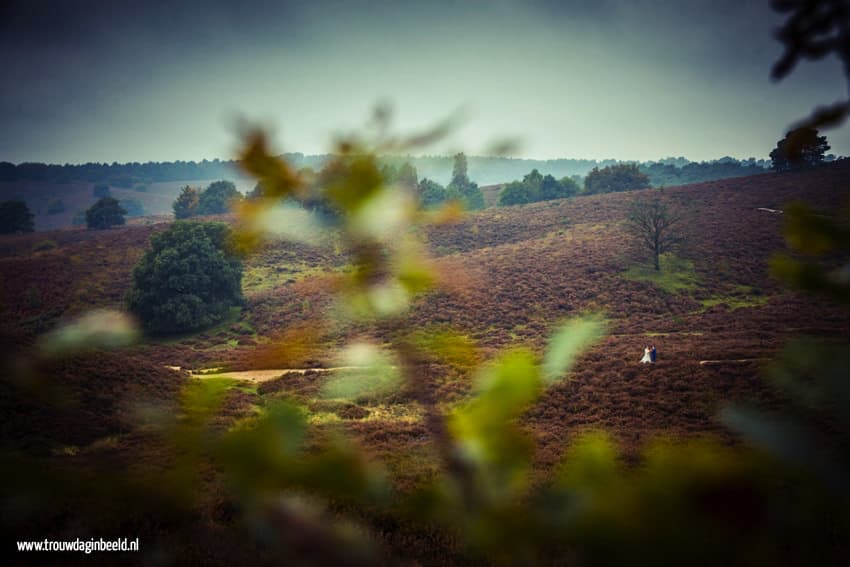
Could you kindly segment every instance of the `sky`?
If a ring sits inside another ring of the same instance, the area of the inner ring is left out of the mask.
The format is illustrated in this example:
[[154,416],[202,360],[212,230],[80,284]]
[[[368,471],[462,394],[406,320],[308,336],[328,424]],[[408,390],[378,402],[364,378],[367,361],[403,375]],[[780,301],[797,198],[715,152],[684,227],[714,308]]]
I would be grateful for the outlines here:
[[[504,140],[514,141],[513,157],[648,160],[677,155],[702,161],[727,156],[765,158],[792,123],[808,115],[814,107],[845,98],[848,88],[837,61],[803,62],[783,82],[770,81],[770,67],[783,51],[771,33],[782,21],[765,0],[485,0],[375,1],[357,0],[274,2],[266,0],[131,0],[6,0],[0,4],[0,62],[5,74],[0,96],[0,161],[61,163],[195,160],[234,157],[239,140],[236,124],[243,119],[270,129],[279,152],[326,153],[338,135],[363,129],[377,104],[393,108],[393,131],[404,134],[426,128],[449,116],[462,116],[449,138],[416,153],[439,154],[457,151],[483,156]],[[835,154],[850,155],[850,126],[826,132]]]

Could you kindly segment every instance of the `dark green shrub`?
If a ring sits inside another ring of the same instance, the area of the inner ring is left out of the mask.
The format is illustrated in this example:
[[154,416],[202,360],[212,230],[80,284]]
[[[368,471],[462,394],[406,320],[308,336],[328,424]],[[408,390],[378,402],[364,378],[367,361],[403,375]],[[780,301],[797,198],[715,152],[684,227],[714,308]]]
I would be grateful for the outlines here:
[[196,214],[201,215],[223,214],[229,212],[231,203],[242,199],[242,194],[237,191],[235,185],[229,181],[216,181],[211,184],[200,194],[196,211]]
[[12,234],[22,232],[34,232],[34,227],[33,216],[26,203],[20,200],[13,200],[0,203],[0,234]]
[[103,197],[88,209],[85,214],[87,228],[92,229],[102,230],[118,225],[123,225],[125,222],[124,216],[127,212],[119,205],[118,201],[111,197]]
[[224,223],[202,223],[177,221],[166,231],[152,237],[151,246],[133,271],[133,286],[127,297],[129,309],[138,317],[147,331],[156,334],[165,334],[192,331],[223,321],[231,307],[242,304],[241,288],[242,262],[229,248],[230,230]]

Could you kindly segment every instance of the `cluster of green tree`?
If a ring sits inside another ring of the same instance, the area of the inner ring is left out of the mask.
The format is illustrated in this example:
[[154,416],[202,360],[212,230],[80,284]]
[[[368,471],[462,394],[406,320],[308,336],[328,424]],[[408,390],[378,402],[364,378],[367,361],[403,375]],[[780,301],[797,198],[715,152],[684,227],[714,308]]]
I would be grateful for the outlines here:
[[407,161],[398,166],[388,163],[384,164],[381,169],[382,176],[388,184],[400,185],[410,189],[416,189],[418,184],[418,176],[417,169]]
[[514,181],[506,185],[500,192],[499,205],[503,206],[520,204],[571,197],[577,194],[580,188],[574,179],[567,177],[557,180],[551,174],[543,175],[536,169],[534,169],[520,181]]
[[[190,161],[113,164],[99,163],[52,165],[37,163],[22,163],[17,165],[7,162],[0,162],[0,181],[28,180],[62,182],[78,181],[107,184],[111,186],[130,189],[156,182],[171,181],[185,181],[242,177],[236,160],[217,160],[196,162]],[[502,157],[471,156],[467,158],[470,175],[480,183],[486,185],[501,183],[508,179],[518,179],[533,168],[557,178],[584,176],[593,168],[602,168],[620,163],[616,160],[561,159],[545,160],[521,159]],[[641,170],[650,175],[653,185],[675,185],[757,173],[770,165],[768,161],[751,158],[741,161],[727,157],[715,161],[695,163],[680,156],[641,163]],[[398,170],[406,164],[418,171],[419,175],[444,185],[449,184],[453,178],[454,156],[390,156],[380,158],[385,167]],[[306,155],[299,153],[289,153],[282,156],[297,168],[310,168],[318,172],[334,157],[329,154]]]
[[718,160],[706,162],[692,162],[680,165],[658,162],[641,163],[639,169],[649,177],[650,183],[654,186],[671,186],[682,185],[735,177],[757,175],[765,172],[765,161],[758,161],[754,158],[740,161],[730,157],[725,157]]
[[[469,178],[467,157],[464,153],[455,154],[451,181],[446,187],[424,176],[420,182],[416,167],[407,161],[396,164],[394,160],[382,160],[380,171],[382,181],[388,185],[400,186],[415,191],[423,208],[432,208],[448,201],[459,201],[467,210],[479,210],[484,208],[484,196],[477,184]],[[313,179],[314,193],[321,195],[323,186],[332,183],[333,173],[325,168],[314,176],[311,168],[301,168],[300,172],[304,178]],[[328,204],[325,199],[315,198],[306,200],[304,205],[321,214],[333,216],[338,214]],[[251,198],[262,194],[262,187],[259,183],[247,197]]]
[[[139,184],[169,181],[185,181],[242,177],[242,173],[236,160],[217,160],[132,163],[47,164],[34,162],[15,164],[8,162],[0,162],[0,182],[26,180],[36,181],[105,183],[111,186],[130,189]],[[531,169],[549,172],[556,177],[583,175],[593,167],[614,164],[616,160],[559,159],[553,160],[539,160],[498,157],[473,156],[468,159],[470,168],[475,179],[484,184],[500,183],[507,179],[516,179]],[[420,172],[424,176],[446,185],[451,182],[455,156],[390,156],[381,157],[381,162],[386,166],[400,168],[406,162]],[[309,167],[317,172],[335,156],[328,154],[306,155],[297,152],[282,154],[283,158],[297,168]]]
[[641,171],[636,163],[627,163],[608,166],[601,169],[595,168],[585,177],[583,193],[588,195],[644,189],[650,187],[650,178]]
[[806,126],[790,130],[784,138],[777,143],[777,147],[771,151],[772,169],[779,172],[809,168],[822,164],[835,156],[825,156],[830,147],[825,136],[819,136],[818,129]]
[[151,246],[133,271],[133,286],[127,296],[128,309],[137,316],[149,333],[162,334],[185,332],[203,328],[220,322],[227,316],[231,307],[242,304],[241,284],[243,267],[240,258],[232,252],[230,228],[223,223],[177,221],[167,230],[151,237]]
[[[204,215],[223,214],[229,212],[232,202],[243,199],[242,195],[231,181],[217,181],[212,183],[203,191],[187,185],[182,190],[173,204],[174,215],[178,219],[183,219],[195,216]],[[260,189],[255,188],[255,192]]]
[[183,181],[232,177],[240,174],[235,160],[216,160],[190,161],[131,163],[101,163],[67,164],[62,165],[31,162],[16,164],[0,161],[0,181],[23,181],[79,182],[100,183],[121,188],[131,189],[140,185],[166,181]]
[[[468,161],[465,153],[459,153],[454,156],[454,161],[451,180],[447,186],[443,186],[437,182],[426,177],[414,185],[422,207],[431,208],[448,201],[456,201],[460,203],[468,210],[482,210],[485,206],[484,197],[477,183],[470,180],[468,173]],[[406,163],[408,169],[403,165],[399,170],[400,176],[412,170],[415,174],[416,169]],[[410,183],[411,177],[400,178],[400,182]]]

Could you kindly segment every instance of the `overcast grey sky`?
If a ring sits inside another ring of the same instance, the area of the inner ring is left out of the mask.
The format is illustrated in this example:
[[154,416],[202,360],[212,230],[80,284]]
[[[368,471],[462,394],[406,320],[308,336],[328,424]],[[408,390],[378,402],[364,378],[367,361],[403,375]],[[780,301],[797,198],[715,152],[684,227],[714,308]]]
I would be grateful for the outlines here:
[[[520,141],[516,157],[649,159],[682,155],[697,161],[725,156],[765,158],[791,123],[807,115],[814,106],[842,99],[847,88],[837,62],[803,63],[786,80],[772,84],[768,74],[782,47],[770,34],[780,21],[765,1],[715,0],[560,0],[300,1],[65,1],[28,0],[0,3],[0,62],[5,72],[0,98],[0,160],[53,162],[194,160],[231,157],[237,140],[232,124],[235,115],[274,126],[280,151],[327,152],[334,133],[363,126],[377,101],[390,101],[395,109],[395,124],[401,132],[429,125],[463,107],[467,119],[451,139],[428,153],[461,149],[472,154],[484,154],[492,142],[509,137]],[[835,153],[850,154],[850,128],[827,131]]]

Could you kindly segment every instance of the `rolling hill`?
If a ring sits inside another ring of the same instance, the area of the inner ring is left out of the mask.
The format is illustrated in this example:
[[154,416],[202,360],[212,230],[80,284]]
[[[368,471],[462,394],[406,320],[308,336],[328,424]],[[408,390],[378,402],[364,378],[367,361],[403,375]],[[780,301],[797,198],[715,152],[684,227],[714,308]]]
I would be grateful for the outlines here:
[[[607,337],[583,355],[568,380],[553,385],[525,415],[524,426],[539,443],[535,459],[538,475],[548,475],[573,437],[598,427],[610,431],[631,456],[658,434],[694,437],[712,433],[731,443],[738,442],[715,418],[723,404],[745,400],[767,408],[784,405],[783,397],[762,382],[763,369],[789,339],[802,334],[824,337],[850,337],[850,315],[824,302],[789,291],[767,274],[769,255],[784,248],[781,209],[789,202],[801,199],[830,214],[846,204],[850,163],[844,161],[801,173],[740,178],[663,189],[661,198],[683,213],[683,246],[666,260],[661,278],[651,274],[623,223],[631,202],[657,189],[490,209],[469,215],[459,224],[428,229],[426,236],[443,288],[418,300],[405,321],[414,328],[449,325],[476,342],[479,357],[486,360],[505,346],[523,344],[540,353],[553,329],[563,319],[590,311],[604,313],[609,322]],[[96,391],[111,391],[108,407],[124,407],[136,396],[170,396],[189,379],[185,371],[162,370],[167,366],[198,370],[216,367],[235,371],[280,370],[280,378],[231,383],[220,419],[229,424],[280,397],[294,398],[310,409],[312,423],[321,431],[345,430],[387,463],[400,487],[413,486],[437,464],[421,411],[412,395],[404,390],[387,398],[340,403],[318,399],[317,393],[326,375],[317,369],[334,365],[334,351],[351,338],[391,339],[387,332],[359,325],[337,328],[323,338],[324,347],[301,361],[307,373],[286,373],[285,361],[276,359],[275,340],[289,329],[308,329],[313,319],[332,307],[334,278],[348,263],[331,244],[317,247],[281,242],[268,244],[247,260],[243,285],[248,304],[228,322],[195,335],[145,341],[127,350],[125,366],[109,354],[109,372],[92,372],[90,359],[55,370],[55,376],[70,388],[85,391],[82,403],[98,427],[51,434],[49,427],[38,443],[81,450],[108,436],[115,441],[98,450],[110,454],[132,454],[140,442],[131,427],[101,411]],[[95,307],[120,307],[130,284],[132,268],[143,253],[150,235],[167,227],[164,223],[99,231],[65,230],[0,238],[1,330],[12,352],[25,353],[32,341],[61,321]],[[438,386],[436,394],[446,408],[468,396],[471,378],[459,369],[436,364],[427,367]],[[45,409],[33,408],[9,418],[3,434],[19,443],[20,420],[42,419],[46,423],[65,423]],[[652,367],[638,365],[645,344],[657,346],[660,361]]]

